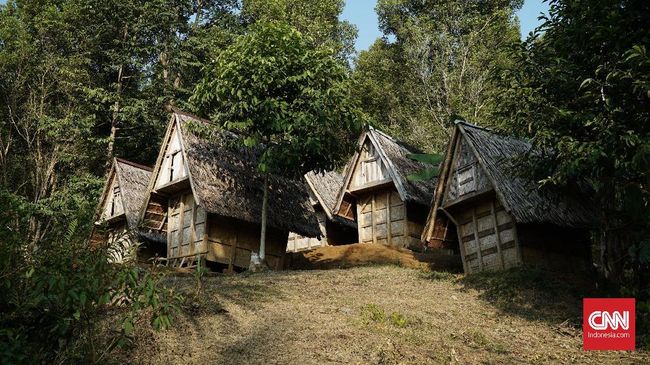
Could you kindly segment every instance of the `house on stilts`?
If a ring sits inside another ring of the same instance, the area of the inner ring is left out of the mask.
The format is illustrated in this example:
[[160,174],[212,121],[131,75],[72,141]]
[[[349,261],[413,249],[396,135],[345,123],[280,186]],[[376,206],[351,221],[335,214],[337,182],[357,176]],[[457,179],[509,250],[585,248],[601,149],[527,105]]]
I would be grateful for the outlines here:
[[303,177],[309,193],[309,201],[313,208],[319,225],[321,236],[317,238],[305,237],[295,233],[290,233],[287,246],[287,252],[297,252],[323,246],[348,244],[357,243],[358,239],[357,227],[355,222],[337,215],[333,214],[336,204],[336,199],[342,186],[344,177],[339,173],[335,171],[330,171],[323,173],[316,173],[312,172],[308,173]]
[[442,165],[422,240],[433,248],[444,248],[457,247],[460,252],[465,273],[471,273],[488,270],[504,269],[524,264],[562,270],[580,270],[590,268],[591,261],[588,229],[593,221],[588,205],[579,193],[570,194],[554,190],[540,190],[535,183],[519,176],[516,170],[516,158],[535,153],[527,141],[500,135],[492,131],[459,120],[456,125]]
[[[249,267],[252,252],[259,252],[260,227],[264,179],[257,169],[258,155],[254,149],[233,150],[230,144],[238,136],[224,131],[207,137],[197,131],[211,122],[178,110],[174,110],[157,159],[147,191],[146,203],[141,213],[142,226],[147,232],[161,234],[166,237],[166,256],[170,266],[192,266],[199,260],[205,260],[208,265],[217,270],[241,270]],[[320,233],[304,184],[272,175],[269,179],[269,199],[266,244],[266,260],[269,267],[280,270],[283,266],[289,231],[308,237],[317,237]]]
[[152,168],[119,158],[114,158],[101,196],[95,219],[95,223],[91,235],[90,243],[94,246],[101,245],[108,245],[109,261],[116,263],[120,263],[127,259],[137,242],[144,243],[139,249],[144,252],[155,241],[155,237],[147,237],[140,234],[138,227],[139,215],[142,208],[145,203],[147,188],[150,179]]
[[409,181],[406,176],[419,172],[428,167],[422,163],[409,159],[408,155],[419,151],[370,126],[359,138],[357,151],[348,164],[341,189],[338,195],[335,210],[336,214],[357,223],[359,243],[375,243],[418,250],[423,248],[420,239],[436,181]]

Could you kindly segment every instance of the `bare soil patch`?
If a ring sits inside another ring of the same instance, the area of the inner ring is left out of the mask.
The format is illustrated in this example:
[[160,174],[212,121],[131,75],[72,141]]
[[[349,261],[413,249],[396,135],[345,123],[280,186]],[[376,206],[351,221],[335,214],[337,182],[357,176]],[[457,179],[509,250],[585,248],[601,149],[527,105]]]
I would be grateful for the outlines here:
[[[510,272],[501,277],[494,276],[478,277],[469,281],[460,275],[411,269],[393,265],[341,269],[273,272],[205,278],[203,295],[193,298],[195,281],[188,277],[172,277],[168,283],[188,298],[170,331],[154,332],[143,325],[137,332],[133,348],[113,359],[117,362],[139,364],[465,364],[647,364],[650,360],[648,352],[583,352],[578,308],[572,308],[571,294],[558,285],[555,297],[542,300],[545,288],[527,282],[529,276]],[[508,282],[513,283],[515,289],[527,287],[512,299],[515,310],[504,304],[509,298],[494,299],[502,295],[488,289],[496,286],[498,291],[508,292]],[[521,308],[527,296],[532,296],[528,310]],[[543,307],[552,301],[566,303],[562,305]]]
[[441,253],[437,250],[419,253],[404,249],[390,247],[380,244],[353,244],[349,245],[320,247],[307,251],[290,254],[290,267],[294,269],[308,270],[317,269],[334,269],[355,267],[367,265],[392,264],[410,268],[457,272],[462,272],[462,264],[459,256]]

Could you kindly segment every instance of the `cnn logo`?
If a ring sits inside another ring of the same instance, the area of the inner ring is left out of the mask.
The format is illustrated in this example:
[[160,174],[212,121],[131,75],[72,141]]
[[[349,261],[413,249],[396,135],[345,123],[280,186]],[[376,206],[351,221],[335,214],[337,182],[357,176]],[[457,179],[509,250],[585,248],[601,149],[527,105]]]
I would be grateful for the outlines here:
[[583,348],[587,350],[635,350],[635,298],[585,298],[583,301]]
[[622,311],[624,312],[615,311],[611,313],[606,311],[595,311],[588,317],[588,322],[591,328],[595,330],[605,330],[607,329],[618,330],[620,325],[621,329],[628,330],[629,328],[629,311]]

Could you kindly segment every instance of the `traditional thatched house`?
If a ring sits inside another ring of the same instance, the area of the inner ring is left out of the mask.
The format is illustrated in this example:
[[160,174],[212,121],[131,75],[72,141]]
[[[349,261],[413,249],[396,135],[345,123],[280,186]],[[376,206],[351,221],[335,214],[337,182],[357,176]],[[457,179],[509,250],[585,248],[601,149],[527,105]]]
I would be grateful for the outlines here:
[[311,172],[304,176],[305,183],[307,184],[309,193],[309,200],[313,207],[318,221],[321,234],[321,237],[316,238],[304,237],[295,233],[290,233],[287,248],[287,252],[296,252],[322,246],[333,245],[349,244],[358,242],[358,237],[356,224],[352,221],[333,214],[336,204],[336,198],[342,186],[344,177],[336,171],[330,171],[322,174],[318,174]]
[[533,182],[519,177],[515,170],[513,158],[531,152],[531,145],[525,141],[499,135],[489,130],[458,121],[446,153],[428,220],[422,239],[434,248],[459,246],[465,272],[470,273],[485,270],[503,269],[523,264],[565,269],[583,268],[590,263],[588,231],[584,228],[590,224],[591,216],[584,204],[573,196],[557,192],[539,191]]
[[[251,252],[258,252],[263,191],[263,176],[256,171],[257,156],[253,150],[245,149],[235,152],[228,145],[236,136],[225,132],[205,138],[198,135],[195,127],[210,122],[183,112],[175,111],[168,126],[148,189],[147,202],[141,214],[143,225],[148,231],[163,233],[167,239],[167,262],[173,266],[192,265],[198,258],[207,260],[209,265],[219,269],[244,269],[249,267]],[[286,248],[287,238],[290,231],[311,237],[319,236],[318,227],[303,184],[271,175],[269,183],[270,188],[266,248],[266,261],[271,268],[282,268]]]
[[422,247],[420,239],[435,182],[429,181],[408,181],[407,176],[427,168],[424,164],[411,160],[407,156],[418,151],[371,127],[359,137],[358,151],[349,162],[341,190],[338,196],[335,211],[338,215],[357,222],[359,242],[364,243],[374,242],[399,247],[418,249]]
[[96,214],[91,240],[92,245],[110,244],[109,259],[113,262],[122,262],[135,242],[139,241],[138,226],[139,214],[145,202],[147,187],[151,174],[151,168],[134,163],[123,159],[115,158],[110,169],[100,201],[99,207]]

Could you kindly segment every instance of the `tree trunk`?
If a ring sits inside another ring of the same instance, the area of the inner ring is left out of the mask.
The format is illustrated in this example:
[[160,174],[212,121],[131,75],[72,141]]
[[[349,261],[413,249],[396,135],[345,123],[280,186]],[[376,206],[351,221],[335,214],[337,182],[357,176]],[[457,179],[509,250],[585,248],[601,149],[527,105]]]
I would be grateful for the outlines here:
[[260,244],[260,248],[259,257],[263,265],[265,261],[266,232],[268,209],[268,193],[269,189],[268,182],[268,174],[265,174],[264,179],[264,186],[262,208],[261,229]]
[[[118,71],[117,80],[116,95],[116,100],[113,107],[113,111],[111,121],[111,130],[108,143],[107,154],[108,158],[106,164],[107,171],[110,167],[110,166],[114,152],[114,146],[117,132],[118,128],[117,126],[119,114],[121,109],[120,100],[122,89],[123,74],[124,68],[124,64],[120,64]],[[128,31],[129,27],[127,23],[124,28],[123,37],[123,42],[126,42],[128,37]]]

